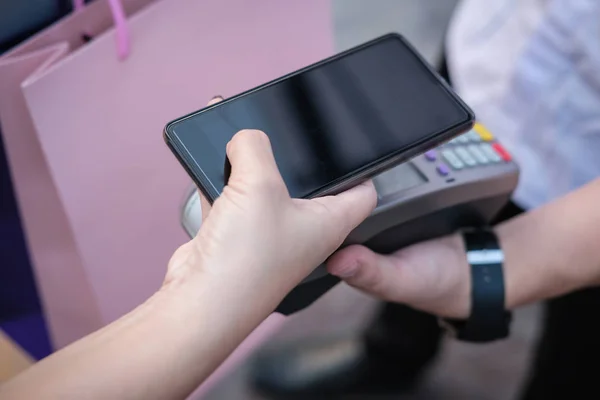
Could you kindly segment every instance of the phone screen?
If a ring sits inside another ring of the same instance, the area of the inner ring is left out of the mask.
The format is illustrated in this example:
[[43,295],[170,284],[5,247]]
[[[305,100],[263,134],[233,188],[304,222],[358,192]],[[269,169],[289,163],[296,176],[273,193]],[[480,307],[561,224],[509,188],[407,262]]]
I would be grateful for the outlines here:
[[347,176],[360,168],[416,145],[426,139],[465,123],[472,117],[465,109],[402,39],[391,36],[338,58],[279,81],[183,119],[171,125],[170,129],[219,194],[224,186],[225,145],[240,129],[260,129],[269,136],[278,167],[292,197],[305,197],[322,187]]

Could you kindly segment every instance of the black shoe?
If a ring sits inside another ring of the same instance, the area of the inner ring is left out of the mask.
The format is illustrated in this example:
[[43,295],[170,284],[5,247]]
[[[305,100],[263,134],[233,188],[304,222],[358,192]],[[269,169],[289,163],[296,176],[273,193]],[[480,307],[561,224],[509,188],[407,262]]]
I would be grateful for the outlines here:
[[252,384],[257,390],[268,396],[287,399],[312,399],[325,398],[330,399],[347,395],[378,395],[399,394],[409,392],[416,385],[420,371],[403,375],[398,373],[398,364],[403,360],[395,360],[396,365],[391,365],[387,362],[376,362],[368,356],[364,342],[357,339],[333,339],[292,344],[285,347],[259,354],[251,369]]

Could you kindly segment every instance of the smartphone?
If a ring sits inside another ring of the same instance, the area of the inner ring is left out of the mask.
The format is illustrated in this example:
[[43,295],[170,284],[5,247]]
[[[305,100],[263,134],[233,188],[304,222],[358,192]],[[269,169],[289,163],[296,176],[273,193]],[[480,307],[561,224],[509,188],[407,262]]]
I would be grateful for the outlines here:
[[228,179],[226,145],[235,133],[243,129],[258,129],[266,133],[270,140],[277,165],[291,196],[297,198],[310,198],[339,193],[447,141],[472,128],[475,118],[474,113],[401,35],[388,34],[363,44],[168,123],[164,130],[165,141],[206,198],[212,203],[220,195]]

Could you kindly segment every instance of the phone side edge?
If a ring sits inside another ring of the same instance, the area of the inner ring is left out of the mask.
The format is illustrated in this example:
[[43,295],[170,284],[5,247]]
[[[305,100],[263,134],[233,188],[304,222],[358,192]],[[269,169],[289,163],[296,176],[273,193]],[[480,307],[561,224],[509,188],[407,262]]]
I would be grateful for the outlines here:
[[444,78],[440,75],[439,71],[434,68],[407,38],[401,34],[395,33],[391,33],[386,35],[395,37],[403,42],[406,47],[416,56],[420,63],[424,65],[435,78],[449,96],[458,103],[468,116],[468,120],[475,122],[476,116],[473,110],[456,92]]
[[212,205],[218,196],[218,193],[212,193],[207,187],[212,186],[205,174],[201,172],[194,171],[193,167],[182,153],[177,145],[178,139],[177,135],[173,132],[171,130],[172,123],[168,123],[163,130],[163,137],[166,144],[180,164],[194,183],[198,189],[211,205]]

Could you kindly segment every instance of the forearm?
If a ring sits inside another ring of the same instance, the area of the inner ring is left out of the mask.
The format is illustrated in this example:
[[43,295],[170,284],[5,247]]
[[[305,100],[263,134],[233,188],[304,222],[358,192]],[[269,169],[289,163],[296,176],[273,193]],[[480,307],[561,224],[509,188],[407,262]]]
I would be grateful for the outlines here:
[[194,390],[273,309],[280,294],[271,289],[250,286],[253,280],[242,277],[232,282],[225,282],[222,277],[211,279],[207,277],[197,277],[204,282],[183,282],[163,288],[144,304],[114,323],[47,358],[0,388],[0,397],[4,399],[18,398],[57,399],[73,398],[85,399],[182,399]]
[[558,200],[499,225],[496,230],[505,253],[506,304],[509,308],[567,293],[576,289],[600,284],[600,206],[600,179]]

